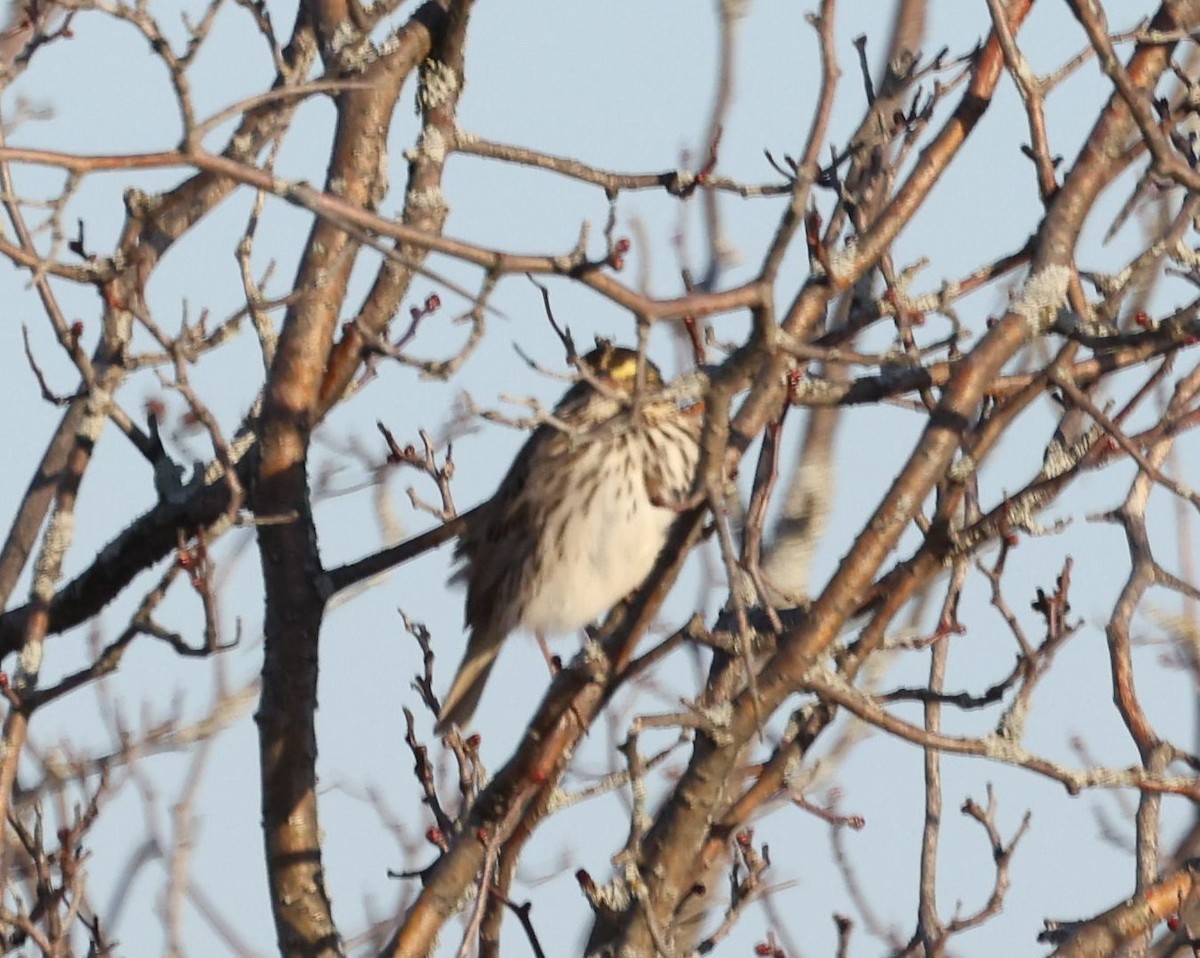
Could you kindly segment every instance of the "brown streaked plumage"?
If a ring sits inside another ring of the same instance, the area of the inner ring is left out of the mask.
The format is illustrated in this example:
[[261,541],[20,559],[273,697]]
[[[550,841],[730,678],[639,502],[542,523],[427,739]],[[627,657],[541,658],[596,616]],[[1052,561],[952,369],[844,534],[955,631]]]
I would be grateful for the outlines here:
[[583,380],[571,386],[553,412],[568,428],[548,423],[539,426],[520,450],[493,497],[469,518],[454,555],[463,564],[452,580],[466,583],[467,649],[437,718],[439,734],[453,724],[464,726],[473,714],[502,643],[511,631],[521,627],[540,635],[573,632],[597,618],[643,581],[661,550],[676,513],[666,504],[682,499],[690,491],[698,459],[700,419],[658,394],[663,384],[657,368],[646,362],[645,394],[634,404],[637,352],[603,342],[583,359],[603,389]]

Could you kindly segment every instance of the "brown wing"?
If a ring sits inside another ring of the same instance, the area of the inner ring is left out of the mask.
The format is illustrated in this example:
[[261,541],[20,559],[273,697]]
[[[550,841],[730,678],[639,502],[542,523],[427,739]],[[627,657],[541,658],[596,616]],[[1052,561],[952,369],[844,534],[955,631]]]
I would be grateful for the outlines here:
[[[535,573],[538,559],[539,513],[549,496],[561,495],[560,481],[561,471],[553,460],[561,458],[568,441],[561,431],[544,424],[536,429],[517,455],[493,497],[481,508],[460,538],[455,551],[455,559],[463,563],[450,580],[466,583],[465,622],[472,630],[483,628],[505,634],[519,623],[522,610],[520,599],[526,592],[526,584]],[[540,477],[538,488],[533,488],[530,483],[532,474]]]

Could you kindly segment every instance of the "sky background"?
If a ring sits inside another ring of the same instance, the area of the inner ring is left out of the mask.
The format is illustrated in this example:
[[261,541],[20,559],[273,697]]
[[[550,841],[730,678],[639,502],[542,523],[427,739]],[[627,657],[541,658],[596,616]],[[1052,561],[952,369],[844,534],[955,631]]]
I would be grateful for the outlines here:
[[[714,88],[717,38],[714,5],[668,0],[577,5],[527,0],[519,4],[479,3],[473,15],[460,126],[471,133],[632,173],[673,169],[685,152],[701,156]],[[401,708],[421,709],[410,683],[421,659],[396,610],[428,625],[439,652],[438,688],[444,689],[461,651],[461,592],[445,586],[449,548],[414,561],[331,611],[324,628],[318,728],[327,878],[343,934],[394,912],[404,888],[385,874],[430,863],[432,848],[411,859],[397,835],[420,836],[431,822],[418,800]],[[1099,814],[1131,841],[1131,797],[1091,792],[1075,799],[1033,774],[947,757],[940,885],[943,915],[977,909],[992,888],[991,858],[981,829],[955,810],[994,784],[1006,839],[1032,808],[1032,827],[1014,860],[1003,915],[955,942],[959,953],[986,956],[1034,952],[1042,917],[1073,918],[1105,910],[1133,888],[1129,850],[1100,837]],[[390,364],[317,432],[310,473],[331,477],[315,514],[327,567],[356,558],[385,544],[369,467],[384,455],[374,424],[379,418],[402,440],[443,433],[464,390],[482,407],[520,413],[500,397],[527,394],[552,403],[563,385],[528,369],[512,347],[562,369],[561,348],[544,319],[539,291],[518,276],[498,287],[485,346],[448,384],[422,380],[413,370]],[[1035,751],[1076,766],[1071,737],[1081,736],[1096,760],[1120,766],[1136,758],[1111,705],[1103,625],[1128,564],[1120,529],[1088,519],[1123,498],[1133,471],[1123,463],[1085,477],[1043,518],[1071,520],[1064,535],[1023,540],[1011,558],[1005,593],[1031,635],[1041,635],[1029,602],[1037,585],[1050,590],[1066,556],[1075,558],[1073,614],[1084,622],[1035,696],[1026,742]],[[181,130],[164,70],[132,28],[87,12],[73,21],[74,39],[46,48],[2,100],[9,125],[24,101],[53,114],[10,130],[9,143],[89,154],[172,148]],[[103,705],[116,699],[129,729],[205,714],[218,690],[244,686],[260,668],[261,582],[251,533],[232,532],[218,548],[226,635],[242,627],[242,645],[213,662],[180,660],[163,645],[139,639],[114,678],[38,714],[30,737],[38,755],[112,748]],[[1020,102],[1006,77],[985,120],[893,249],[898,267],[928,257],[912,288],[924,293],[1022,245],[1040,217],[1033,167],[1017,148],[1029,139]],[[754,0],[739,23],[734,106],[723,134],[717,171],[749,183],[777,181],[763,153],[799,155],[815,104],[820,68],[810,2]],[[905,939],[914,925],[922,796],[920,750],[871,734],[836,764],[815,758],[810,800],[824,802],[836,783],[844,812],[864,815],[867,828],[842,838],[879,921]],[[209,750],[196,803],[192,879],[254,954],[274,953],[261,853],[253,702]],[[566,252],[589,221],[597,254],[608,205],[600,189],[460,155],[446,167],[447,235],[515,252]],[[165,867],[149,864],[129,883],[122,869],[147,826],[171,840],[171,810],[195,766],[191,753],[148,756],[113,795],[91,839],[90,889],[103,914],[118,889],[129,897],[113,933],[126,955],[159,954]],[[756,840],[771,845],[778,924],[760,908],[750,908],[720,953],[746,954],[771,926],[786,932],[790,957],[833,953],[835,911],[859,917],[833,867],[827,826],[806,813],[782,808],[756,823]],[[582,866],[602,880],[627,833],[626,795],[617,793],[553,817],[528,848],[515,897],[534,899],[533,919],[548,954],[576,952],[588,920],[571,872]],[[7,381],[6,468],[0,471],[0,517],[13,512],[59,413],[41,400],[20,346],[22,324],[52,385],[66,393],[76,385],[22,273],[0,266],[0,375]],[[839,436],[833,518],[815,559],[813,585],[825,582],[911,450],[924,419],[894,406],[846,411]],[[243,190],[207,218],[165,258],[146,291],[152,314],[168,330],[208,309],[211,325],[243,304],[233,249],[254,199]],[[85,482],[68,577],[155,500],[149,469],[115,431],[108,432]],[[618,235],[637,234],[625,278],[644,268],[656,295],[680,293],[673,237],[683,227],[698,268],[705,248],[698,206],[651,192],[620,197]],[[191,75],[197,113],[205,116],[266,87],[274,69],[244,10],[224,9]],[[519,637],[508,643],[480,711],[484,758],[495,768],[506,758],[549,681],[537,646]],[[959,616],[969,631],[953,643],[948,687],[980,691],[1011,667],[1015,646],[976,577]],[[865,108],[851,39],[863,33],[878,76],[892,3],[843,0],[838,9],[837,50],[843,72],[829,142],[843,145]],[[232,433],[263,381],[258,348],[249,331],[196,366],[192,381]],[[170,188],[180,172],[92,176],[71,203],[68,223],[82,219],[88,249],[109,252],[122,222],[122,190]],[[463,510],[488,497],[524,437],[519,431],[485,424],[455,443],[455,500]],[[986,468],[981,486],[985,508],[1035,475],[1055,419],[1046,402],[1023,418]],[[1186,673],[1159,666],[1165,648],[1148,644],[1136,652],[1144,706],[1162,730],[1190,748],[1193,690]],[[1052,149],[1070,164],[1107,90],[1093,61],[1060,86],[1046,105]],[[720,198],[723,227],[737,259],[722,279],[729,286],[753,275],[781,209],[780,201]],[[268,294],[286,295],[310,220],[304,212],[268,202],[254,256],[259,271],[275,263]],[[322,182],[334,110],[319,97],[302,107],[278,161],[281,176]],[[1036,71],[1050,71],[1083,47],[1085,39],[1061,4],[1038,4],[1020,39]],[[612,716],[620,730],[634,713],[667,710],[702,681],[695,657],[684,651],[659,664],[651,688],[617,697]],[[552,283],[554,311],[585,345],[595,333],[632,341],[633,320],[589,291]],[[990,24],[984,0],[935,0],[924,52],[969,53]],[[464,300],[424,277],[412,284],[413,304],[437,291],[446,305],[423,329],[411,352],[431,358],[449,355],[466,335]],[[1126,194],[1118,184],[1090,218],[1079,262],[1098,271],[1121,265],[1141,238],[1135,223],[1106,246],[1100,238]],[[392,127],[388,215],[400,209],[406,150],[420,128],[409,84]],[[613,767],[614,730],[600,722],[575,758],[567,787],[583,787]],[[711,615],[724,593],[706,586],[704,556],[694,560],[662,615],[666,628],[683,621],[701,593]],[[432,501],[437,490],[413,472],[388,476],[389,506],[407,536],[433,524],[406,501],[407,484]],[[1006,303],[1010,285],[997,283],[961,301],[958,315],[975,335]],[[89,631],[81,630],[48,642],[46,675],[53,678],[86,662]],[[82,320],[86,346],[94,345],[100,308],[93,291],[55,285],[69,318]],[[1159,494],[1151,513],[1163,564],[1177,571],[1174,504]],[[161,618],[199,642],[199,602],[179,588]],[[100,635],[115,636],[156,573],[142,578],[100,618]],[[194,955],[228,950],[191,904],[184,939]],[[928,659],[916,653],[895,657],[883,687],[924,681]],[[162,387],[149,372],[131,378],[118,398],[134,416]],[[184,464],[212,455],[205,436],[172,433],[170,450]],[[53,171],[15,169],[18,191],[44,195],[63,180]],[[684,368],[668,330],[654,330],[650,354],[670,374]],[[948,732],[986,732],[997,715],[946,713]],[[200,2],[149,4],[179,43],[178,7],[199,16]],[[808,270],[798,242],[778,288],[789,296]],[[429,266],[471,290],[478,273],[434,256]],[[289,33],[296,3],[267,2],[280,36]],[[1187,287],[1165,284],[1154,303],[1163,312],[1189,298]],[[886,947],[859,925],[850,953],[874,956]],[[1130,28],[1147,5],[1112,5],[1115,30]],[[1168,839],[1189,821],[1184,802],[1167,800]],[[350,304],[364,291],[377,264],[368,254],[358,266]],[[719,339],[740,340],[745,317],[715,319]],[[1160,592],[1148,603],[1165,617],[1179,613],[1179,600]],[[922,341],[944,337],[949,323],[930,315]],[[510,922],[506,954],[525,954],[519,926]],[[805,417],[788,417],[789,462]],[[934,113],[934,129],[959,99],[955,90]],[[394,821],[385,824],[365,796],[375,792]],[[888,329],[867,336],[864,349],[886,345]],[[452,955],[459,942],[451,929],[439,953]],[[1196,462],[1196,442],[1185,442],[1180,461]],[[646,752],[673,738],[645,736]],[[183,403],[163,396],[176,417]],[[1147,639],[1162,632],[1144,619]]]

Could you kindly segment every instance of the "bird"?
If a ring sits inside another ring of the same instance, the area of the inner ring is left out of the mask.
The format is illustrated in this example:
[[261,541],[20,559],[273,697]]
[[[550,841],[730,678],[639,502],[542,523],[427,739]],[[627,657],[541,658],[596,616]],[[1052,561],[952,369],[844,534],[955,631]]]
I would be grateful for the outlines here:
[[681,501],[690,494],[699,457],[700,407],[686,407],[662,393],[663,379],[656,365],[644,359],[643,391],[637,393],[638,352],[600,339],[596,347],[579,361],[587,372],[565,392],[547,421],[538,425],[514,459],[493,496],[469,516],[454,553],[458,567],[450,582],[466,584],[465,624],[469,632],[465,653],[438,714],[436,733],[468,726],[505,638],[519,628],[539,636],[574,632],[595,620],[645,580],[664,545]]

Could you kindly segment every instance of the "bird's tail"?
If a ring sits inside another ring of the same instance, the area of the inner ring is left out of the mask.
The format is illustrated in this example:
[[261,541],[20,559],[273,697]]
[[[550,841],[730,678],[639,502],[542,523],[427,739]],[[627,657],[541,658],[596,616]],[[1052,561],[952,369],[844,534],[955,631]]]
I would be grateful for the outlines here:
[[477,637],[474,633],[468,642],[467,649],[450,688],[443,700],[435,729],[435,734],[442,735],[454,724],[464,729],[477,707],[485,685],[495,662],[501,642],[500,637],[491,642],[485,637]]

